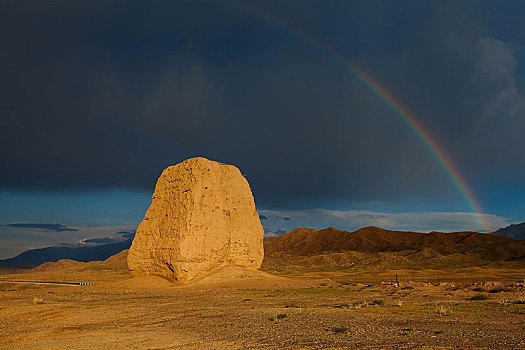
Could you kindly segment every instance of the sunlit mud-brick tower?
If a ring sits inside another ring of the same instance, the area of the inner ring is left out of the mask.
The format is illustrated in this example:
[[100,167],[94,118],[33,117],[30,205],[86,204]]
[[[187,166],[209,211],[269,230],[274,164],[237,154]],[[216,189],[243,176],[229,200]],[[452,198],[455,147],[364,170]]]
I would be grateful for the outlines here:
[[157,182],[151,204],[138,228],[128,255],[128,266],[133,277],[149,275],[155,275],[179,281],[189,281],[216,268],[227,265],[250,269],[259,269],[263,259],[263,229],[255,207],[254,199],[247,181],[237,167],[198,157],[190,159],[164,170]]

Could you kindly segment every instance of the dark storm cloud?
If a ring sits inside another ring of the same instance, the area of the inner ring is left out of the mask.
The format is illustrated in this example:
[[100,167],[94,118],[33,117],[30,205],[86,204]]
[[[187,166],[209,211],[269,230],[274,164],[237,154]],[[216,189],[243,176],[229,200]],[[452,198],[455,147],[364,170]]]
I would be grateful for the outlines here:
[[42,224],[22,223],[16,223],[12,224],[6,225],[3,226],[7,228],[36,229],[49,230],[58,232],[71,231],[77,231],[79,230],[75,228],[71,228],[65,225],[59,224]]
[[520,37],[496,25],[512,14],[483,3],[371,1],[356,3],[333,1],[248,2],[240,6],[228,1],[131,2],[1,1],[0,105],[2,116],[0,159],[0,184],[5,188],[32,189],[137,188],[150,190],[164,167],[198,155],[238,165],[250,181],[259,205],[278,205],[308,196],[351,197],[371,200],[388,197],[454,193],[442,169],[400,119],[362,85],[325,54],[253,13],[268,14],[330,47],[370,72],[422,120],[470,179],[480,183],[503,176],[505,181],[522,181],[525,170],[525,156],[521,142],[525,105],[516,76],[520,51],[512,41]]

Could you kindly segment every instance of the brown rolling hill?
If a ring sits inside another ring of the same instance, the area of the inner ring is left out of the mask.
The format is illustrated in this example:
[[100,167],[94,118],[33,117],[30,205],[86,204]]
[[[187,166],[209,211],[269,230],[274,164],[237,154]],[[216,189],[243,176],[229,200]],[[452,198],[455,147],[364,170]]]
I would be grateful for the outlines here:
[[0,279],[20,281],[55,282],[86,283],[112,282],[126,279],[130,277],[127,262],[127,258],[128,250],[126,249],[102,261],[81,262],[67,259],[63,259],[55,262],[46,262],[38,266],[31,269],[20,269],[12,268],[4,271],[0,270]]
[[8,265],[0,264],[0,275],[3,274],[8,274],[17,273],[21,271],[22,270]]
[[341,267],[359,267],[440,268],[467,266],[501,265],[521,267],[525,266],[525,240],[517,240],[497,235],[472,232],[455,232],[451,233],[435,232],[425,233],[387,230],[375,227],[366,227],[353,232],[343,231],[331,227],[320,230],[297,228],[279,237],[270,237],[264,240],[265,258],[263,269],[278,269],[283,266],[324,270]]
[[485,234],[474,232],[457,232],[449,233],[435,232],[425,233],[387,230],[372,226],[359,229],[354,232],[342,231],[332,227],[320,230],[297,228],[279,237],[270,237],[265,240],[265,254],[270,256],[291,255],[311,255],[323,252],[335,252],[348,251],[371,252],[396,251],[429,248],[445,253],[463,250],[463,247],[472,247],[482,245],[490,245],[496,247],[514,245],[521,246],[524,241],[491,234]]
[[127,259],[128,250],[126,249],[102,261],[81,262],[65,259],[54,262],[50,262],[42,264],[28,271],[29,273],[36,272],[42,272],[56,270],[66,269],[70,271],[85,272],[113,271],[128,272]]

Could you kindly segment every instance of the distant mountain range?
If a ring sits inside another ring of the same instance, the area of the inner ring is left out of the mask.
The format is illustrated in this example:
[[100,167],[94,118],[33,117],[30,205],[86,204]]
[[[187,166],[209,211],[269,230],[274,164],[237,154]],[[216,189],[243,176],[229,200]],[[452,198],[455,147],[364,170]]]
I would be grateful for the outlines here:
[[279,237],[270,237],[265,240],[265,256],[301,255],[306,256],[330,252],[352,251],[369,253],[386,252],[395,252],[407,250],[420,250],[426,248],[430,248],[439,254],[470,253],[474,250],[490,260],[499,260],[520,259],[525,256],[525,241],[512,239],[507,237],[491,234],[485,234],[474,232],[462,232],[446,233],[438,232],[424,233],[387,230],[375,227],[366,227],[353,232],[339,230],[331,227],[321,230],[317,230],[305,228],[297,228]]
[[23,269],[27,269],[32,268],[46,262],[55,262],[63,259],[67,259],[84,262],[104,260],[130,247],[133,239],[128,239],[117,243],[113,243],[90,246],[70,247],[59,246],[28,250],[12,258],[0,260],[0,266],[4,266],[3,270],[8,270],[7,267]]
[[511,225],[493,232],[495,234],[500,235],[511,238],[518,239],[525,239],[525,221],[524,223],[516,224],[511,224]]
[[320,230],[297,228],[279,237],[270,237],[264,240],[265,255],[263,263],[263,269],[270,272],[289,271],[303,272],[312,271],[358,271],[364,269],[375,269],[380,271],[397,270],[444,269],[485,268],[525,268],[525,240],[517,240],[502,236],[472,232],[462,232],[446,233],[436,232],[426,233],[391,231],[375,227],[366,227],[353,232],[343,231],[332,228]]
[[[297,228],[278,237],[269,237],[264,240],[265,256],[271,257],[290,256],[309,256],[319,254],[349,251],[369,253],[388,252],[398,252],[406,250],[426,251],[430,249],[437,254],[449,255],[454,254],[466,254],[481,257],[485,260],[492,261],[500,260],[504,261],[525,259],[525,240],[515,240],[525,238],[525,222],[497,230],[492,234],[483,234],[475,232],[462,232],[446,233],[438,232],[424,233],[387,230],[375,227],[365,227],[354,232],[344,231],[333,228],[318,230],[303,228]],[[101,261],[131,247],[132,237],[121,242],[75,247],[60,246],[29,250],[22,253],[13,258],[0,260],[0,272],[7,273],[17,269],[29,269],[46,262],[54,262],[64,259],[68,259],[82,262]],[[89,243],[105,243],[98,240]]]

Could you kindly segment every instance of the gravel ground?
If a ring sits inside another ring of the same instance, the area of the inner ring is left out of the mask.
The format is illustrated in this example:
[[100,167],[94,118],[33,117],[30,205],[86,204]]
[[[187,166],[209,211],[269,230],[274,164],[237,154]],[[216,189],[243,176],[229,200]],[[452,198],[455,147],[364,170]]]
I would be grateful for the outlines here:
[[[342,284],[310,279],[308,283],[300,282],[273,287],[248,281],[244,285],[213,284],[181,286],[171,286],[164,282],[154,281],[140,288],[127,283],[69,287],[38,285],[0,284],[0,349],[211,349],[216,348],[239,349],[442,349],[525,349],[525,296],[523,285],[514,281],[478,284],[443,283],[439,284],[407,282],[396,288],[392,283],[374,284]],[[475,295],[484,295],[478,300],[469,300]]]

